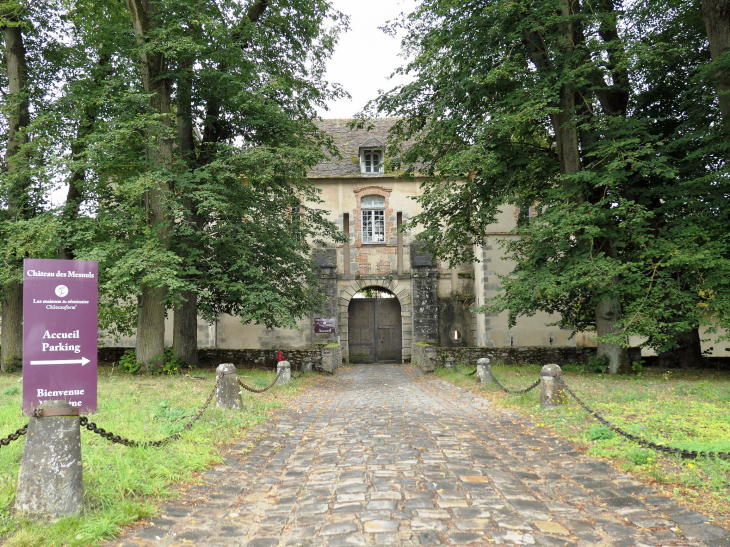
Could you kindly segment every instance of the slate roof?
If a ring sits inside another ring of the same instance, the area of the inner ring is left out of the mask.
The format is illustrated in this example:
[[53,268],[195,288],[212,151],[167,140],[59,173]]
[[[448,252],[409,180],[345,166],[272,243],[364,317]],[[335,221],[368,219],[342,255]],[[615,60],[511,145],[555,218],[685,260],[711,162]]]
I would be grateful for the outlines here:
[[359,178],[363,177],[374,178],[385,176],[379,173],[367,174],[362,174],[360,170],[359,155],[360,147],[381,147],[387,140],[388,131],[394,124],[397,118],[378,118],[367,121],[366,126],[371,125],[375,126],[369,131],[365,129],[349,129],[348,124],[353,120],[347,119],[326,119],[318,122],[319,127],[333,137],[342,158],[333,158],[318,165],[309,172],[309,178]]

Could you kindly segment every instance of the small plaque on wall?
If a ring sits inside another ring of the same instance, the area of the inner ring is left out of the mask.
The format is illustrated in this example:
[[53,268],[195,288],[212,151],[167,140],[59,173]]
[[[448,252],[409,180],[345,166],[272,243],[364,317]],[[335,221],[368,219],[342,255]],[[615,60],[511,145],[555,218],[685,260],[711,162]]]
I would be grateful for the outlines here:
[[434,351],[434,347],[430,346],[429,346],[425,348],[425,352],[428,353],[433,353]]
[[315,334],[335,333],[335,317],[329,317],[327,318],[315,318],[314,329]]
[[322,351],[323,355],[331,355],[332,352],[331,349],[323,349]]

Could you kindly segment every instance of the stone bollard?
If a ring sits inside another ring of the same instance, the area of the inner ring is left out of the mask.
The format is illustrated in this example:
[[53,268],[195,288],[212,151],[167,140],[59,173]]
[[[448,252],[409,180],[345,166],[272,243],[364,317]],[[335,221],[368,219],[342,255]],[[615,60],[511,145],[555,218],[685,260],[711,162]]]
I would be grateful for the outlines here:
[[218,408],[224,408],[229,409],[242,410],[243,406],[241,393],[241,389],[237,381],[237,368],[231,363],[225,363],[218,366],[216,370],[216,377],[221,379],[217,388],[216,399]]
[[544,407],[554,407],[564,403],[565,397],[563,386],[556,380],[556,376],[562,379],[563,373],[560,367],[556,364],[549,364],[542,367],[541,372],[540,401],[540,405]]
[[30,419],[20,469],[15,504],[16,511],[46,516],[66,516],[78,514],[82,509],[82,467],[79,410],[65,401],[45,401],[34,413]]
[[285,360],[286,361],[280,361],[277,365],[277,377],[278,375],[277,385],[284,385],[288,384],[291,380],[291,367],[289,362]]
[[301,372],[303,374],[307,374],[312,372],[312,358],[310,357],[304,357],[302,361],[302,365]]
[[477,360],[477,383],[487,384],[492,382],[491,369],[490,359],[485,357]]
[[455,358],[453,357],[447,357],[445,360],[445,368],[450,369],[455,369]]

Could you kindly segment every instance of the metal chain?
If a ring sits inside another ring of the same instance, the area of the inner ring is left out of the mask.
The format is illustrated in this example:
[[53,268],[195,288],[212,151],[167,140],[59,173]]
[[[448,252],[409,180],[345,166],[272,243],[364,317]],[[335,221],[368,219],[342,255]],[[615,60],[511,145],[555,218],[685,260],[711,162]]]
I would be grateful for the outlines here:
[[[179,438],[180,432],[171,435],[161,440],[155,441],[139,442],[122,437],[106,431],[105,429],[97,427],[96,423],[90,422],[86,416],[80,416],[80,425],[113,443],[120,444],[130,447],[142,447],[144,448],[161,446]],[[216,393],[222,377],[217,377],[215,385],[204,404],[190,421],[183,426],[183,431],[191,428],[199,419],[212,401]]]
[[672,454],[677,454],[686,459],[695,459],[701,456],[711,458],[726,460],[730,459],[730,454],[723,452],[689,451],[689,450],[670,447],[665,445],[655,443],[629,433],[605,419],[580,399],[564,381],[560,376],[553,377],[559,382],[580,406],[600,422],[623,437],[635,442],[644,447],[653,449],[657,451]]
[[242,382],[241,378],[237,378],[239,385],[244,389],[253,393],[257,393],[258,394],[263,393],[267,391],[273,387],[279,379],[284,370],[280,370],[277,374],[276,378],[274,380],[270,385],[265,388],[259,390],[248,386]]
[[476,374],[477,370],[477,368],[476,368],[471,372],[467,374],[468,373],[464,373],[458,369],[458,365],[456,362],[454,365],[454,369],[461,374],[468,377],[473,375]]
[[15,433],[10,433],[7,437],[0,439],[0,446],[8,446],[12,441],[16,441],[22,436],[26,435],[29,424],[25,424],[22,428],[16,430]]
[[540,379],[536,380],[533,384],[528,387],[524,389],[518,390],[511,390],[505,387],[499,382],[490,369],[489,371],[490,375],[499,388],[507,393],[514,394],[523,394],[528,392],[534,389],[539,386],[541,381]]

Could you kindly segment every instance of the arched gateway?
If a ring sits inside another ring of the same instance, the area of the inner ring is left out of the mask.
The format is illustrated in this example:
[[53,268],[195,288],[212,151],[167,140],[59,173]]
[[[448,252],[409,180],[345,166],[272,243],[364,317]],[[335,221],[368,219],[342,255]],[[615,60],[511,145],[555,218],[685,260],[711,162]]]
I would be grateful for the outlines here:
[[[341,327],[343,357],[354,363],[391,362],[400,363],[411,356],[412,334],[412,307],[409,287],[393,279],[379,278],[374,277],[348,281],[340,291],[339,320]],[[383,290],[393,296],[382,298],[354,298],[356,294],[365,289]]]
[[401,307],[395,295],[378,287],[368,287],[351,299],[349,306],[349,327],[348,331],[349,353],[349,362],[354,363],[400,363],[402,359],[402,332]]

